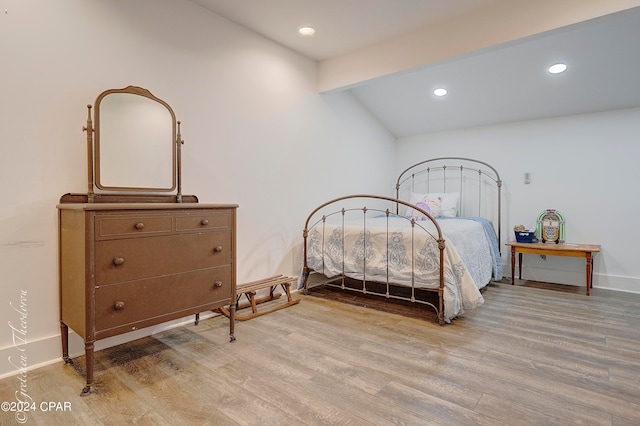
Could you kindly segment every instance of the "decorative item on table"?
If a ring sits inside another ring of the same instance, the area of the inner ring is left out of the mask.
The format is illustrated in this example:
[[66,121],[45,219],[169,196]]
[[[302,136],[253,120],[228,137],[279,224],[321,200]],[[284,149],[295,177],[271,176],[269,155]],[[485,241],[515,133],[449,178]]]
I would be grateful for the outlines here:
[[531,230],[526,230],[525,225],[516,225],[514,229],[516,241],[522,243],[533,243],[535,239],[535,231]]
[[565,217],[560,211],[553,209],[546,209],[539,214],[537,219],[536,234],[537,239],[545,243],[556,244],[565,242]]

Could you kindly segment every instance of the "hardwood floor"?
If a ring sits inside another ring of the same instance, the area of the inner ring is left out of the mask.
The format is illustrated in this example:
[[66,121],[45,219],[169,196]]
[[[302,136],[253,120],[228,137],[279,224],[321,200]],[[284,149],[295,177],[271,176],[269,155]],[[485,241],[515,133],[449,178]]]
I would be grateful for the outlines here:
[[[505,283],[492,284],[484,293],[486,304],[443,328],[437,324],[428,307],[396,305],[394,313],[374,310],[376,302],[354,298],[347,304],[320,292],[302,297],[301,304],[236,324],[237,343],[228,343],[228,320],[220,316],[96,353],[96,384],[93,395],[82,397],[84,359],[77,358],[73,366],[59,363],[28,372],[28,394],[36,401],[70,402],[71,411],[28,413],[27,425],[113,425],[132,424],[155,425],[199,424],[286,425],[313,424],[361,425],[411,424],[464,425],[640,425],[640,296],[595,289],[590,297],[584,296],[584,288],[520,282],[515,287]],[[15,401],[19,383],[16,376],[0,381],[1,401]],[[0,424],[18,424],[13,414],[0,411]]]

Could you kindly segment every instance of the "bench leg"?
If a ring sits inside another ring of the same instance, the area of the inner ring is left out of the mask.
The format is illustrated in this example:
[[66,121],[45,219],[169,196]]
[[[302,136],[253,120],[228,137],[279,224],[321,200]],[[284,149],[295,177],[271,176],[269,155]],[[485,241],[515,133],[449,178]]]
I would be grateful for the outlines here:
[[248,293],[252,310],[253,313],[257,313],[257,305],[255,295],[256,297],[256,292],[253,291]]
[[290,283],[285,283],[281,285],[287,296],[288,302],[292,302],[292,298],[290,288]]

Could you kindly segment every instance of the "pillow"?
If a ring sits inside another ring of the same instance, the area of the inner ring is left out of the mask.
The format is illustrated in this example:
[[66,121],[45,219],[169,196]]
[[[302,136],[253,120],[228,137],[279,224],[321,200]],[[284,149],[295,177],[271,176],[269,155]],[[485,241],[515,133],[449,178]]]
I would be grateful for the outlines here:
[[[441,198],[441,212],[438,216],[455,217],[458,215],[459,193],[457,192],[452,193],[432,193],[428,194],[412,193],[409,202],[410,204],[415,205],[419,202],[428,198],[431,199]],[[406,216],[414,216],[414,211],[411,207],[407,207]]]
[[[416,203],[416,207],[420,208],[421,209],[430,214],[431,214],[431,210],[429,206],[426,202],[420,201]],[[412,219],[417,220],[426,220],[426,217],[419,212],[414,210],[413,211]]]
[[[423,200],[419,201],[414,205],[419,208],[420,208],[431,215],[432,217],[436,218],[441,216],[441,197],[433,198],[429,197],[425,197]],[[416,220],[426,220],[427,218],[420,212],[411,208],[411,217]]]

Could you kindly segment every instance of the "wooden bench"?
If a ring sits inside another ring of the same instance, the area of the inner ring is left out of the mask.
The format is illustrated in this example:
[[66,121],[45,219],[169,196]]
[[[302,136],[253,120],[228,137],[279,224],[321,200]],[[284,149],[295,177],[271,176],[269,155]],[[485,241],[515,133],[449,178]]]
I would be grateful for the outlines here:
[[[292,300],[290,288],[291,283],[295,282],[297,278],[281,275],[278,275],[267,278],[237,285],[236,290],[236,310],[235,319],[241,321],[246,320],[278,310],[300,303],[300,299]],[[283,293],[274,293],[280,285],[287,296],[287,302],[259,311],[257,305],[279,298]],[[269,288],[269,294],[260,298],[256,298],[257,291]],[[252,313],[245,315],[238,315],[238,311],[250,307],[251,307]],[[226,306],[218,309],[224,315],[228,317],[230,314]],[[248,299],[248,304],[240,305],[239,303],[243,295]]]

